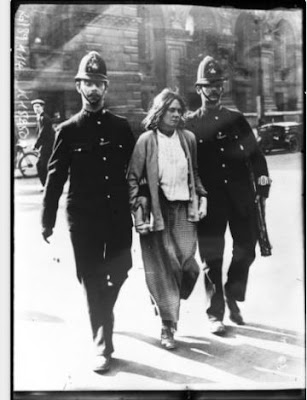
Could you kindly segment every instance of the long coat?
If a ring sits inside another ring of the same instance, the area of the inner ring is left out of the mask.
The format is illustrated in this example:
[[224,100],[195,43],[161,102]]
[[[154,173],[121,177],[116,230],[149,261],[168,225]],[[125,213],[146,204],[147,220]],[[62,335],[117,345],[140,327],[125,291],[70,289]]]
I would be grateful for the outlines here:
[[37,138],[33,148],[40,149],[40,157],[39,155],[41,161],[47,163],[52,151],[53,146],[55,138],[55,134],[50,117],[44,112],[40,116],[38,121],[37,128]]
[[94,115],[83,110],[67,121],[58,126],[56,140],[50,161],[45,193],[43,202],[42,223],[43,227],[54,228],[59,199],[65,183],[69,176],[69,186],[67,198],[67,213],[70,230],[85,231],[94,227],[107,229],[105,218],[107,207],[108,218],[114,229],[129,230],[132,224],[129,206],[128,189],[126,178],[126,170],[135,142],[131,129],[126,119],[113,114],[105,110]]
[[[130,204],[132,211],[136,210],[138,196],[142,190],[141,186],[144,179],[147,183],[150,196],[151,210],[153,217],[153,230],[159,231],[164,229],[164,222],[161,210],[159,196],[158,150],[157,133],[151,130],[142,134],[137,141],[131,160],[129,167],[128,176],[130,200]],[[181,144],[188,162],[188,181],[190,196],[188,207],[188,220],[194,222],[199,221],[198,212],[198,200],[199,196],[206,196],[207,193],[202,184],[198,175],[197,164],[197,155],[196,142],[194,134],[187,130],[177,130]]]
[[[203,184],[208,192],[208,204],[209,208],[213,207],[220,202],[220,198],[224,196],[225,191],[240,215],[247,215],[253,206],[253,194],[249,175],[248,162],[255,173],[256,180],[263,175],[268,176],[268,170],[265,158],[258,145],[252,130],[245,118],[241,113],[224,107],[220,107],[215,110],[209,110],[203,111],[199,109],[194,112],[189,114],[186,118],[186,127],[194,133],[197,139],[198,168],[200,177]],[[260,195],[267,197],[269,192],[269,185],[264,186],[257,186],[257,190]]]

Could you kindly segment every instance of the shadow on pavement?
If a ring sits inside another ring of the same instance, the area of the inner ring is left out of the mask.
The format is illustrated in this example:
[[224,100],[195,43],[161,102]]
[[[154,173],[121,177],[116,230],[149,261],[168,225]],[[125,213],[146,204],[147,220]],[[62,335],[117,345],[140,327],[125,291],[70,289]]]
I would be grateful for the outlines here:
[[228,327],[229,331],[233,331],[242,335],[265,340],[269,340],[277,342],[285,343],[305,348],[305,335],[292,330],[277,328],[257,323],[249,323],[243,326]]
[[[206,337],[194,336],[185,336],[176,340],[178,347],[174,352],[177,356],[194,361],[208,364],[208,366],[224,372],[235,375],[239,377],[263,383],[268,382],[298,384],[298,380],[303,381],[304,377],[304,347],[303,343],[299,344],[300,348],[293,353],[293,349],[288,347],[290,343],[289,335],[293,335],[290,341],[295,340],[296,332],[277,330],[269,326],[259,325],[255,325],[247,327],[228,326],[227,334],[220,338],[210,334]],[[124,332],[115,332],[118,334],[127,336],[139,340],[143,341],[151,345],[161,348],[159,340],[138,333]],[[260,331],[252,328],[262,329]],[[188,339],[187,343],[184,339]],[[165,380],[164,371],[163,376]]]
[[58,323],[63,323],[67,322],[63,319],[54,315],[52,315],[44,313],[37,311],[21,311],[23,312],[18,312],[16,313],[19,320],[23,320],[35,322],[39,322]]
[[187,384],[205,384],[212,383],[212,381],[207,379],[202,378],[167,370],[162,368],[163,367],[161,364],[161,368],[152,367],[147,364],[143,364],[137,362],[113,357],[112,369],[106,373],[100,374],[102,375],[115,376],[119,373],[125,372],[130,374],[134,374],[168,382],[176,384],[182,384],[183,382]]

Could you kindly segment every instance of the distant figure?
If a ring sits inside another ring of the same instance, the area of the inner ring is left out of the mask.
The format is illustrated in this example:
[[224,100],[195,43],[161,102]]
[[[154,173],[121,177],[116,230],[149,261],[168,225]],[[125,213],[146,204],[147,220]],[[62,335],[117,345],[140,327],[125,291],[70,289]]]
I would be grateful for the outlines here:
[[47,173],[48,162],[51,155],[55,138],[55,134],[50,117],[44,112],[45,102],[40,99],[36,99],[31,102],[33,109],[36,114],[37,118],[37,139],[33,147],[35,150],[39,150],[39,155],[37,165],[37,169],[39,178],[43,187],[45,185]]
[[[245,300],[249,269],[255,258],[255,248],[257,240],[257,232],[254,191],[250,181],[250,170],[257,179],[257,195],[264,204],[269,192],[270,182],[266,160],[259,147],[252,130],[245,118],[241,113],[221,106],[221,97],[223,93],[223,83],[225,79],[220,65],[214,58],[207,56],[200,63],[197,75],[196,90],[202,101],[201,107],[186,117],[186,127],[196,135],[198,146],[198,160],[199,174],[202,182],[208,192],[208,216],[198,224],[198,241],[201,260],[206,263],[205,272],[205,288],[208,299],[207,315],[209,319],[211,332],[215,334],[222,334],[226,331],[223,322],[225,310],[225,299],[230,312],[230,318],[235,324],[243,325],[244,321],[237,303]],[[228,270],[227,279],[223,289],[222,270],[226,228],[228,223],[233,240],[232,259]]]
[[[147,286],[161,318],[161,346],[170,351],[176,347],[174,336],[179,318],[180,304],[180,299],[187,299],[191,294],[199,274],[199,266],[195,259],[197,240],[196,222],[206,215],[206,192],[200,181],[197,170],[196,140],[193,133],[184,129],[182,118],[185,108],[184,102],[179,94],[173,92],[165,88],[154,100],[153,105],[143,122],[146,131],[138,139],[130,163],[128,173],[128,181],[130,188],[130,202],[132,211],[135,216],[135,223],[136,229],[139,233]],[[152,214],[152,225],[149,219]]]

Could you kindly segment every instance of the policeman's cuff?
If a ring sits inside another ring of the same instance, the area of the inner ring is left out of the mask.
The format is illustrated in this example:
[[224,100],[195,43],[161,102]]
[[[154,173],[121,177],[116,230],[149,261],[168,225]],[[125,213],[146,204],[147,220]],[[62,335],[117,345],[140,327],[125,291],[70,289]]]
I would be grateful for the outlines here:
[[208,195],[207,191],[205,189],[201,188],[196,188],[196,192],[199,197],[207,197]]

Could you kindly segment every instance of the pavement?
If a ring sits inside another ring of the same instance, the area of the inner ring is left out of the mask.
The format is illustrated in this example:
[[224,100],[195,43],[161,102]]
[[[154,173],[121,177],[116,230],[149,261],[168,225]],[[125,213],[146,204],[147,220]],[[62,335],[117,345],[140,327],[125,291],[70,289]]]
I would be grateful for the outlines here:
[[[14,324],[13,349],[13,388],[14,392],[29,391],[127,391],[223,390],[305,389],[304,247],[303,238],[302,166],[300,153],[288,154],[274,153],[267,158],[273,183],[270,197],[267,203],[267,223],[274,254],[270,257],[261,257],[257,247],[257,257],[250,271],[247,298],[240,308],[247,325],[235,326],[226,315],[227,334],[223,337],[209,334],[205,312],[206,304],[202,271],[191,297],[182,303],[177,336],[178,349],[168,352],[159,346],[160,324],[154,312],[146,286],[138,239],[134,233],[132,252],[134,262],[128,278],[121,291],[115,310],[114,357],[112,370],[102,375],[91,371],[92,346],[89,322],[83,294],[75,275],[74,261],[65,218],[65,194],[61,198],[55,231],[50,244],[43,242],[40,232],[40,210],[42,195],[38,179],[22,179],[16,174],[14,202],[15,207],[14,242],[13,320]],[[225,251],[225,267],[229,262],[231,256],[230,237],[228,232],[228,239]]]

